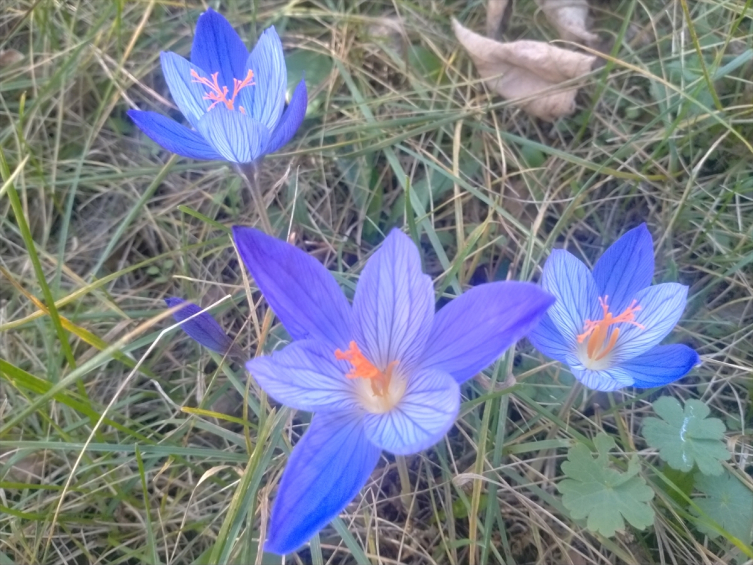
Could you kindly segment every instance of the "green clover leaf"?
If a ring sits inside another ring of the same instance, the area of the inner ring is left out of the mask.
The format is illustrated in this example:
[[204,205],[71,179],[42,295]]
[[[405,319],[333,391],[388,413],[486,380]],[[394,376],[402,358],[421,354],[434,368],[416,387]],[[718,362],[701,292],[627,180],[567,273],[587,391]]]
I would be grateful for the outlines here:
[[653,498],[654,492],[639,475],[640,466],[637,457],[630,458],[627,472],[623,473],[609,467],[609,451],[616,446],[614,440],[606,434],[598,434],[594,440],[599,455],[594,459],[589,449],[584,444],[577,444],[568,451],[568,460],[562,464],[562,470],[567,477],[558,484],[558,489],[563,495],[563,503],[574,519],[587,518],[587,529],[611,537],[618,530],[624,530],[625,520],[638,529],[643,529],[652,524],[654,519],[654,511],[647,502]]
[[706,498],[698,498],[694,500],[701,512],[692,507],[691,512],[700,517],[700,521],[697,525],[698,529],[713,539],[721,534],[709,522],[710,518],[726,531],[745,543],[751,543],[751,530],[753,526],[753,493],[739,480],[729,472],[725,472],[721,477],[713,477],[702,475],[697,475],[696,486],[699,491],[704,494]]
[[649,446],[659,449],[660,457],[674,469],[686,472],[690,471],[695,463],[703,475],[721,475],[723,471],[722,461],[730,459],[731,455],[722,441],[725,430],[724,422],[716,418],[707,418],[710,412],[709,408],[701,401],[690,399],[685,402],[684,410],[678,400],[672,397],[662,397],[653,403],[654,412],[663,419],[649,417],[644,420],[643,435]]

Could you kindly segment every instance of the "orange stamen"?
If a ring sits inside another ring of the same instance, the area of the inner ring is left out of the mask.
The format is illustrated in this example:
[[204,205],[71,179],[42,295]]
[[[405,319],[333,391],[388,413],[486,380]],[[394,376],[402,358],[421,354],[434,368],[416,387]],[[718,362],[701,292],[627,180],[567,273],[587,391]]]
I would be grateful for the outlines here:
[[[206,100],[211,100],[212,102],[207,111],[212,110],[218,103],[224,103],[228,110],[234,110],[234,102],[240,90],[248,86],[256,85],[253,81],[253,71],[249,69],[246,76],[242,81],[233,77],[233,92],[232,97],[228,99],[227,96],[229,91],[227,86],[220,87],[218,83],[218,72],[211,75],[212,80],[202,77],[192,68],[191,71],[192,81],[203,85],[209,88],[209,92],[203,97]],[[238,106],[240,111],[245,115],[245,110],[242,106]]]
[[376,367],[363,355],[355,342],[351,341],[349,344],[349,348],[346,352],[338,349],[334,352],[336,359],[348,361],[354,367],[345,376],[350,379],[361,378],[370,379],[373,392],[378,396],[382,396],[387,392],[392,376],[393,369],[397,365],[398,361],[394,361],[390,362],[385,370],[381,371]]
[[[643,331],[646,327],[635,321],[635,312],[642,310],[635,299],[621,314],[615,316],[610,312],[607,302],[608,296],[598,299],[603,311],[603,318],[597,321],[585,320],[584,332],[577,336],[578,343],[582,343],[588,338],[587,352],[588,358],[595,361],[603,359],[615,346],[620,332],[619,328],[614,328],[610,334],[609,329],[613,324],[626,323],[634,325]],[[603,343],[609,338],[606,347]]]

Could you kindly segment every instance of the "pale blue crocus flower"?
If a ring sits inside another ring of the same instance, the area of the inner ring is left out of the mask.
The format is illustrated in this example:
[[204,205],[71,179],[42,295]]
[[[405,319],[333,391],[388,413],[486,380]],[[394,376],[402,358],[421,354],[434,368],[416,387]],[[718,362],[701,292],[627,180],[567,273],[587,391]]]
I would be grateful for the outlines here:
[[585,264],[565,250],[554,250],[544,265],[542,283],[544,289],[558,300],[528,337],[537,349],[546,355],[567,365],[577,380],[593,390],[611,391],[629,386],[647,388],[665,385],[685,376],[700,360],[694,349],[682,344],[658,345],[675,327],[686,305],[687,287],[676,283],[665,283],[651,286],[654,271],[653,242],[646,225],[642,224],[623,235],[599,259],[591,272]]
[[384,450],[397,455],[413,454],[436,444],[452,426],[460,406],[460,385],[494,362],[505,350],[534,326],[554,300],[550,295],[531,283],[495,282],[474,287],[435,313],[431,278],[422,273],[418,249],[406,235],[394,229],[364,267],[351,306],[335,280],[323,265],[301,250],[254,229],[235,227],[233,231],[236,247],[263,295],[294,341],[279,351],[247,362],[247,370],[273,399],[295,409],[315,412],[310,427],[295,446],[283,474],[271,514],[265,550],[281,555],[296,550],[344,509],[365,484]]
[[173,52],[161,52],[160,59],[165,79],[175,102],[193,129],[188,128],[163,115],[153,112],[130,110],[128,115],[145,134],[167,150],[185,157],[204,160],[224,160],[240,165],[251,165],[265,155],[276,151],[289,142],[303,121],[307,106],[307,93],[304,79],[297,86],[286,109],[287,71],[280,39],[273,27],[266,29],[250,54],[239,36],[223,16],[210,9],[199,17],[191,51],[191,62]]

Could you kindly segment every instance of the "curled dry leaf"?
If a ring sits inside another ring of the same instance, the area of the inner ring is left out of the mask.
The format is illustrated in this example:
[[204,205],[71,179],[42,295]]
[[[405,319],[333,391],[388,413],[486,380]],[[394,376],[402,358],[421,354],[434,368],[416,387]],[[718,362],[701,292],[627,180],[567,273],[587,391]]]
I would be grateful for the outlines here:
[[513,100],[522,99],[519,104],[526,112],[547,121],[551,121],[574,112],[577,87],[569,86],[554,90],[555,85],[581,77],[589,73],[596,59],[592,56],[563,49],[541,42],[524,40],[506,43],[498,42],[484,37],[469,30],[453,19],[452,24],[457,38],[469,54],[482,78],[486,79],[488,86],[504,98]]
[[503,21],[509,0],[487,0],[487,8],[486,35],[491,38],[496,38],[503,27]]
[[589,8],[587,0],[536,0],[548,20],[557,30],[562,39],[575,42],[582,41],[590,44],[598,41],[599,37],[588,31],[587,21]]

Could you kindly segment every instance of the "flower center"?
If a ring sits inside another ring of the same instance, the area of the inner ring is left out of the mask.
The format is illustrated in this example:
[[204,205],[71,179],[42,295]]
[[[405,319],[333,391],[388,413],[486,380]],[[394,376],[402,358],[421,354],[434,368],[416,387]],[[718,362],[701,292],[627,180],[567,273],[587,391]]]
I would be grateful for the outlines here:
[[[614,316],[610,311],[607,303],[608,297],[606,294],[603,298],[599,297],[599,303],[603,310],[603,318],[597,321],[585,320],[584,332],[577,336],[578,344],[588,340],[586,350],[588,358],[593,361],[600,361],[609,354],[616,344],[620,332],[620,328],[614,328],[610,334],[609,327],[615,324],[622,323],[632,324],[642,330],[646,327],[635,321],[635,312],[642,310],[635,299],[621,314]],[[604,344],[608,337],[608,343]]]
[[[191,69],[192,82],[200,83],[210,89],[203,98],[212,102],[207,111],[212,110],[218,103],[223,103],[228,110],[235,110],[234,105],[235,99],[239,92],[245,87],[255,85],[253,81],[253,71],[249,69],[246,76],[242,81],[233,77],[233,95],[228,100],[228,87],[224,86],[220,87],[218,83],[218,72],[211,74],[212,80],[202,77],[193,69]],[[245,109],[239,105],[238,108],[241,113],[245,114]]]
[[391,361],[383,372],[376,367],[363,355],[355,342],[351,340],[348,350],[344,352],[338,348],[333,355],[339,360],[346,360],[354,367],[345,376],[350,379],[361,378],[370,380],[372,391],[374,395],[382,397],[389,393],[394,368],[398,363],[398,361]]

